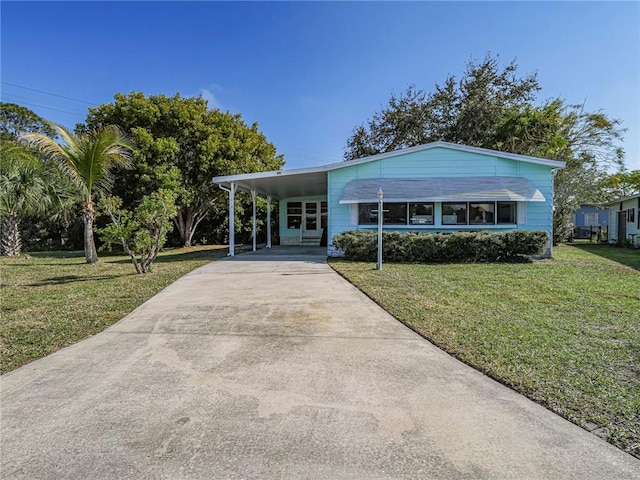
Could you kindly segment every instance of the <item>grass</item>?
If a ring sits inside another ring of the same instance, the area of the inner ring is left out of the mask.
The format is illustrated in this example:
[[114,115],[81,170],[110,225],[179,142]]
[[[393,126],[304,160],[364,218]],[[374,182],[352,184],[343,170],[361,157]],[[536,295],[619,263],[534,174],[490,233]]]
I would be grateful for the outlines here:
[[102,256],[98,264],[90,265],[85,263],[83,252],[53,252],[31,253],[29,257],[10,258],[4,257],[0,259],[1,279],[0,294],[1,298],[0,321],[0,372],[5,373],[18,367],[99,332],[113,324],[171,283],[192,270],[226,254],[225,247],[205,246],[185,249],[168,250],[160,254],[151,273],[144,275],[137,275],[128,257],[118,256]]
[[376,271],[374,264],[332,260],[330,264],[333,268],[398,319],[452,355],[577,424],[599,435],[631,454],[640,457],[640,252],[601,245],[563,245],[554,249],[554,259],[527,264],[450,264],[444,265],[384,264],[382,271]]

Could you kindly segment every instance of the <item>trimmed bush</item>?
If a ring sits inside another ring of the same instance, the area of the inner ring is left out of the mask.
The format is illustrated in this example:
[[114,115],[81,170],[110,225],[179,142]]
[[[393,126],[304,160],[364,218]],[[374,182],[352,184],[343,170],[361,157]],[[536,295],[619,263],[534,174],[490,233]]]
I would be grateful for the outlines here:
[[[475,232],[435,233],[418,234],[411,233],[383,232],[383,257],[385,261],[401,263],[438,263],[461,262],[530,262],[530,256],[543,253],[549,241],[549,234],[544,231],[515,230],[507,233]],[[333,237],[333,245],[344,253],[346,259],[359,261],[375,261],[377,257],[377,233],[373,231],[347,231]]]

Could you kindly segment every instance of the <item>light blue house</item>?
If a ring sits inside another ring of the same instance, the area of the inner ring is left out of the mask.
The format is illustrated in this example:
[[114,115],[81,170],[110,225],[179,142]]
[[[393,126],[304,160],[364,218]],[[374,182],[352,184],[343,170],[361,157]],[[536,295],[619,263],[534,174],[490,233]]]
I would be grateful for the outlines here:
[[[440,232],[485,230],[499,232],[521,229],[547,231],[552,237],[553,197],[553,171],[564,166],[563,162],[441,142],[427,144],[363,158],[318,167],[216,177],[212,180],[229,192],[229,209],[233,216],[235,191],[251,192],[254,199],[259,195],[279,202],[279,235],[281,245],[320,245],[325,230],[329,255],[337,254],[330,243],[333,236],[344,231],[377,229],[378,190],[383,191],[384,211],[384,228],[389,231]],[[230,256],[234,253],[234,234],[230,231]],[[271,246],[271,231],[267,230],[267,247]]]

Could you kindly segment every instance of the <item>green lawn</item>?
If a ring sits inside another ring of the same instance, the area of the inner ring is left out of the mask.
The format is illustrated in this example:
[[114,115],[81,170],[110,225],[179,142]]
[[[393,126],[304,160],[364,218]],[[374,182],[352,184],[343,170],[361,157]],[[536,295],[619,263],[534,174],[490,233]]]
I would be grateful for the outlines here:
[[385,264],[381,272],[375,270],[375,264],[332,260],[331,266],[398,319],[449,353],[579,425],[599,435],[628,452],[640,457],[640,252],[601,245],[584,244],[554,248],[554,259],[527,264],[459,264],[437,265]]
[[154,266],[154,271],[145,275],[137,275],[128,257],[118,256],[102,256],[96,265],[86,265],[83,252],[46,252],[29,254],[31,258],[0,258],[1,285],[0,290],[1,305],[0,324],[0,371],[4,373],[103,330],[117,321],[168,285],[195,268],[227,254],[225,247],[207,246],[186,249],[173,249],[161,253]]

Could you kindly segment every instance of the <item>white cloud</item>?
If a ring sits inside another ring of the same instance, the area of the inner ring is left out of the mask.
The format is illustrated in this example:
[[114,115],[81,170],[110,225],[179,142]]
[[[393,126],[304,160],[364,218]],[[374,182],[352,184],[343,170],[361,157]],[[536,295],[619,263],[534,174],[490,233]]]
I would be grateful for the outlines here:
[[208,107],[209,109],[213,109],[220,108],[220,104],[217,99],[211,91],[205,88],[201,88],[199,91],[199,95],[208,102]]

